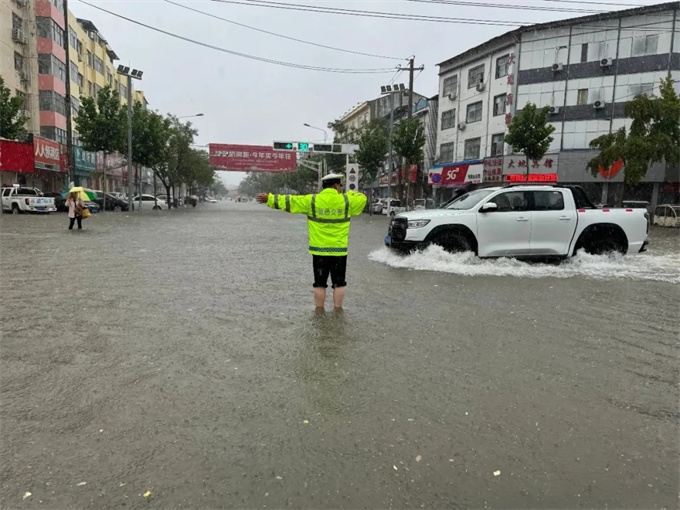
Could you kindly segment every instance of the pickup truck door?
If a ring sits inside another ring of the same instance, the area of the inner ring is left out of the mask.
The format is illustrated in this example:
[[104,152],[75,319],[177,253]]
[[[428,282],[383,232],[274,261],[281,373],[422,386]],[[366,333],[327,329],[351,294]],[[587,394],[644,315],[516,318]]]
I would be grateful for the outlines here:
[[532,212],[531,247],[531,255],[567,255],[576,228],[577,216],[571,193],[561,190],[537,190],[528,192],[530,208]]
[[484,202],[495,202],[498,206],[498,210],[477,213],[478,256],[483,257],[493,257],[529,255],[532,218],[529,210],[526,192],[508,190]]

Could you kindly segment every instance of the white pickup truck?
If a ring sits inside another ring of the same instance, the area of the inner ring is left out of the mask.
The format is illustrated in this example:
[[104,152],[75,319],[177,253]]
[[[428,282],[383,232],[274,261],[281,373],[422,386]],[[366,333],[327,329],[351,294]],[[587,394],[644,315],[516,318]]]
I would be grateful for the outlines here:
[[519,258],[570,257],[581,249],[594,255],[612,252],[637,253],[645,250],[649,225],[649,215],[645,210],[629,208],[595,208],[581,187],[575,186],[537,186],[525,185],[476,189],[461,196],[443,209],[412,212],[398,215],[391,220],[385,244],[398,251],[409,252],[435,243],[450,252],[472,251],[480,257],[514,257]]
[[39,189],[33,188],[14,186],[15,187],[6,187],[2,188],[1,193],[2,213],[11,212],[12,214],[29,213],[44,213],[48,214],[57,210],[55,204],[54,198],[50,197],[44,197]]

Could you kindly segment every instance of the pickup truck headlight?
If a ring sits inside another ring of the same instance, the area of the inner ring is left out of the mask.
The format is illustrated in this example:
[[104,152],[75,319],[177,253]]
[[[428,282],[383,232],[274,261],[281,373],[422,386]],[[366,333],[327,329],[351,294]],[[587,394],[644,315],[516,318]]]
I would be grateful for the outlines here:
[[412,220],[408,222],[408,228],[411,229],[415,229],[424,227],[428,224],[429,224],[431,220],[423,219],[421,220]]

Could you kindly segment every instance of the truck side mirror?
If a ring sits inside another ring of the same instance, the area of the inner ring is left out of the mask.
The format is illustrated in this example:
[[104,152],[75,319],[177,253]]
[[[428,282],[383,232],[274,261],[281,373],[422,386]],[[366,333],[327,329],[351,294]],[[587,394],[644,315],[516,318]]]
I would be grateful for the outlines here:
[[487,202],[481,207],[480,212],[490,212],[498,210],[498,206],[496,203],[492,202]]

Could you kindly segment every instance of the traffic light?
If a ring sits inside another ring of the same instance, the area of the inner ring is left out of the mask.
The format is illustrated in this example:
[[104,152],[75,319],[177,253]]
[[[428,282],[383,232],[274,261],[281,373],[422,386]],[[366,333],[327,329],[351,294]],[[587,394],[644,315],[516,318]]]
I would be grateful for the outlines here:
[[309,151],[309,143],[305,142],[298,142],[297,145],[298,151],[302,152],[306,152]]
[[274,149],[281,150],[295,150],[296,148],[294,143],[292,142],[274,142],[273,147]]
[[314,144],[313,149],[313,151],[318,152],[332,152],[332,144]]

